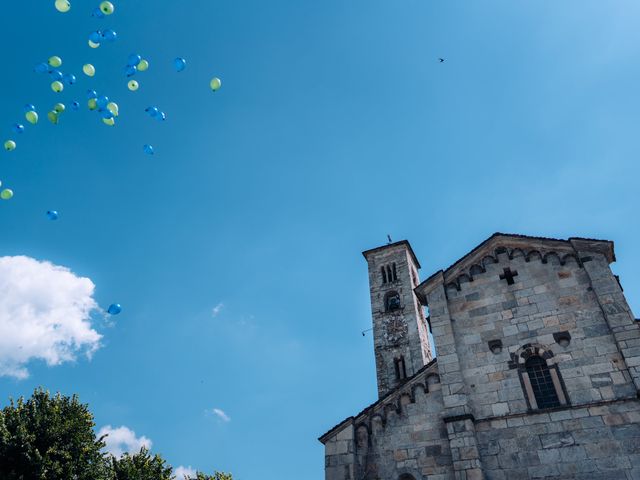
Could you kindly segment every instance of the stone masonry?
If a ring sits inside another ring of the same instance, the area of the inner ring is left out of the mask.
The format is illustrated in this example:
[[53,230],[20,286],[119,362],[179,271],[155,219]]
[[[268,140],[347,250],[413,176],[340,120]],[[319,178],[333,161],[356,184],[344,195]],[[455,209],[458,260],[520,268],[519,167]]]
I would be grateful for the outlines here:
[[[495,234],[447,269],[418,284],[419,263],[408,241],[398,242],[364,252],[369,268],[379,400],[358,414],[346,419],[320,438],[325,447],[326,480],[401,480],[612,479],[640,479],[640,329],[628,305],[619,282],[608,266],[615,261],[613,242],[573,238],[566,240]],[[431,331],[438,358],[432,360],[427,331]],[[425,318],[422,307],[428,307],[429,317]]]

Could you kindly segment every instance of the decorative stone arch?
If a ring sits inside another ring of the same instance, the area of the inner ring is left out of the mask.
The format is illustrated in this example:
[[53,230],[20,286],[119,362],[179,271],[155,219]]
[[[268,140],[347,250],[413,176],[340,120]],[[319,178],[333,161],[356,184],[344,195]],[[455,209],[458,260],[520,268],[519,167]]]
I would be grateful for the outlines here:
[[369,426],[365,423],[360,423],[355,427],[356,436],[356,446],[358,451],[366,451],[370,445],[370,430]]
[[481,265],[477,264],[473,264],[475,265],[472,265],[469,271],[469,273],[472,277],[478,275],[485,273],[485,268]]
[[401,301],[401,297],[398,291],[392,290],[386,293],[384,297],[384,306],[385,312],[391,312],[403,309],[402,308]]
[[498,263],[498,259],[496,257],[489,255],[488,255],[484,257],[483,258],[481,262],[483,267],[486,270],[487,265],[494,264]]
[[545,386],[549,389],[549,395],[557,401],[552,401],[553,405],[545,408],[569,405],[568,396],[553,353],[548,347],[540,344],[525,344],[512,355],[511,368],[517,368],[519,376],[529,410],[540,410],[539,403],[543,401],[541,385],[546,382]]
[[542,261],[542,256],[540,252],[536,250],[531,250],[533,251],[528,252],[525,259],[527,261],[525,262],[529,262],[533,259],[536,258],[541,261]]
[[526,257],[524,251],[520,248],[515,248],[511,250],[509,254],[509,258],[512,259],[519,257]]
[[416,471],[412,469],[403,468],[398,471],[399,475],[396,480],[418,480],[423,478],[421,474]]
[[555,252],[549,252],[544,255],[543,259],[543,263],[549,263],[553,265],[561,265],[562,263],[559,255]]

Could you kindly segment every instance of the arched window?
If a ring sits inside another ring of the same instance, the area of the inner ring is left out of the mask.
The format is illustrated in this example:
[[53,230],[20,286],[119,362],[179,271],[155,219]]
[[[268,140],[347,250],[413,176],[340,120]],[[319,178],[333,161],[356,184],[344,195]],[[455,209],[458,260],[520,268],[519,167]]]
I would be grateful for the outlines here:
[[400,295],[395,291],[389,291],[385,296],[384,301],[385,311],[388,312],[399,310],[401,307]]
[[528,358],[525,363],[525,367],[537,406],[540,409],[556,407],[561,405],[551,373],[546,362],[542,357],[536,355]]
[[394,359],[395,372],[396,376],[396,380],[403,380],[407,378],[406,368],[405,361],[403,356]]
[[387,283],[387,279],[386,270],[384,266],[382,266],[381,269],[382,278],[383,284],[385,284]]

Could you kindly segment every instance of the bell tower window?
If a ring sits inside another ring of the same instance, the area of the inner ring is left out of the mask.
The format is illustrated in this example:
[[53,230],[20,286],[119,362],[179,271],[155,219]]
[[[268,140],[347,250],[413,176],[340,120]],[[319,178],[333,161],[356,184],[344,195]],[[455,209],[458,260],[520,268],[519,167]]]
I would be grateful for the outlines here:
[[390,291],[385,295],[384,304],[386,312],[392,312],[401,309],[401,304],[400,295],[395,291]]
[[384,285],[385,284],[387,283],[387,279],[386,270],[384,266],[382,267],[381,268],[382,281]]
[[395,372],[396,376],[396,380],[403,380],[407,378],[406,368],[405,361],[403,356],[394,359]]
[[395,262],[389,265],[385,265],[381,267],[382,283],[384,284],[393,282],[397,280],[397,270]]

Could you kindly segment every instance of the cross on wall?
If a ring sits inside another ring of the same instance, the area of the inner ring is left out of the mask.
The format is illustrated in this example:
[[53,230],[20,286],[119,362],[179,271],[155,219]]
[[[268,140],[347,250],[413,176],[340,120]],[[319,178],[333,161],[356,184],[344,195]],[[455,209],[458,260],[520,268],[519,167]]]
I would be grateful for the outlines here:
[[507,280],[507,284],[512,286],[515,282],[513,277],[518,276],[518,272],[514,270],[513,272],[508,268],[504,268],[503,271],[504,273],[499,275],[500,280]]

